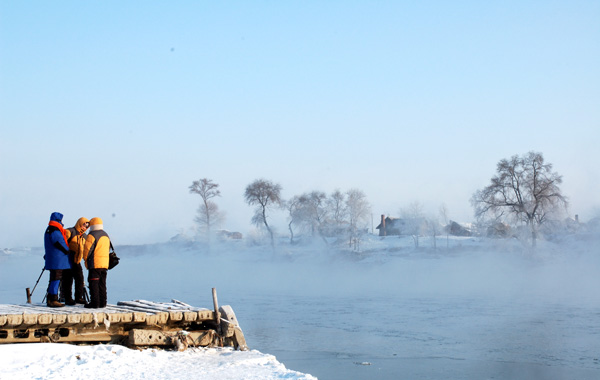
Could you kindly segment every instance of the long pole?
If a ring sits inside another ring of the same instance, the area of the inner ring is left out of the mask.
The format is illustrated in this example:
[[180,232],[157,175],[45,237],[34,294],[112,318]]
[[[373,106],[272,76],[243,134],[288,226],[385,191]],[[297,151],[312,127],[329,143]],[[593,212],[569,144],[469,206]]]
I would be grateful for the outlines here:
[[45,270],[45,267],[44,267],[38,278],[32,291],[30,293],[29,288],[26,288],[27,298],[27,303],[31,304],[31,297],[41,278]]

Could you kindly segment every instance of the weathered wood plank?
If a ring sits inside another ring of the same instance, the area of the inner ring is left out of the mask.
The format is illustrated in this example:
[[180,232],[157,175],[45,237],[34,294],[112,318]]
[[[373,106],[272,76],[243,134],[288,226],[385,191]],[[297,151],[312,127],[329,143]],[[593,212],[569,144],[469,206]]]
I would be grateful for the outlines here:
[[52,325],[59,326],[65,324],[65,323],[67,319],[67,314],[53,314],[52,317]]
[[21,314],[11,314],[7,315],[7,320],[5,324],[8,328],[15,328],[21,325],[23,321],[23,315]]
[[23,328],[27,328],[30,326],[36,325],[38,322],[38,314],[27,314],[23,313],[23,321],[22,326]]
[[183,312],[179,311],[170,311],[169,314],[169,320],[173,322],[178,322],[182,320],[183,318]]
[[129,332],[129,344],[136,346],[179,346],[180,341],[187,348],[188,345],[197,346],[207,346],[214,343],[214,341],[217,335],[215,331],[211,330],[195,332],[191,332],[183,334],[179,331],[173,330],[168,331],[146,330],[134,329]]
[[130,323],[133,319],[133,313],[119,313],[120,315],[120,322],[123,323]]
[[248,350],[244,335],[240,327],[234,312],[230,305],[225,305],[219,308],[220,312],[223,317],[221,320],[221,328],[225,331],[224,335],[229,337],[233,337],[238,346],[237,348],[243,351]]
[[83,324],[89,324],[93,322],[94,317],[92,313],[83,313],[85,314],[80,314],[80,323]]
[[43,326],[45,325],[49,325],[52,321],[52,315],[50,314],[39,314],[38,317],[38,324]]
[[182,313],[185,321],[188,322],[192,322],[196,321],[198,317],[198,313],[197,312],[187,311]]

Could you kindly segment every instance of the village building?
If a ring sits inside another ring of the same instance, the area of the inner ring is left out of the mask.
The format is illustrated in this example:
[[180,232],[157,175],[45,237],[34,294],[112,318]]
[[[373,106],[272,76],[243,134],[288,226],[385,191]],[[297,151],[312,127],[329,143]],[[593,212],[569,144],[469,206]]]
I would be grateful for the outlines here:
[[424,232],[427,227],[426,219],[421,217],[413,218],[397,218],[381,215],[381,223],[375,228],[379,230],[379,236],[387,236],[410,235],[421,235],[423,230]]

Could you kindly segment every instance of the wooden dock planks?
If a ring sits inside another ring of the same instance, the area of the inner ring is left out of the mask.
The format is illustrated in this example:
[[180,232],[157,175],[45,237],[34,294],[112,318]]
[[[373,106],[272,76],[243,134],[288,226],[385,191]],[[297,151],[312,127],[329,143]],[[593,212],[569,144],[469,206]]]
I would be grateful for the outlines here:
[[129,345],[165,345],[174,344],[176,335],[181,337],[181,332],[185,332],[187,344],[204,346],[218,344],[232,345],[237,348],[246,349],[244,337],[236,334],[233,326],[237,326],[241,333],[231,307],[226,305],[220,313],[223,319],[215,321],[215,312],[209,309],[197,308],[176,300],[166,303],[138,300],[119,302],[101,309],[86,309],[79,305],[60,308],[49,308],[42,304],[8,305],[0,305],[0,343],[42,342],[46,341],[75,343],[96,341],[121,343],[127,341]]

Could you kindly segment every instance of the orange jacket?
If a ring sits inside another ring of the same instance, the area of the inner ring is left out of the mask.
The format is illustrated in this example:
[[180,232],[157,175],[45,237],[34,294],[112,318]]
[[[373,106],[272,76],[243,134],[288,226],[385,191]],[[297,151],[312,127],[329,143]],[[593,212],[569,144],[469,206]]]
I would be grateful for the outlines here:
[[85,241],[83,253],[83,258],[85,261],[85,265],[87,269],[108,269],[109,263],[110,239],[107,233],[103,229],[103,225],[100,218],[93,218],[90,221],[90,231]]
[[74,264],[79,264],[83,256],[85,241],[86,237],[85,232],[88,228],[86,225],[89,221],[87,218],[83,217],[78,219],[75,226],[70,228],[66,229],[66,235],[69,247],[69,250],[73,252],[73,260]]

